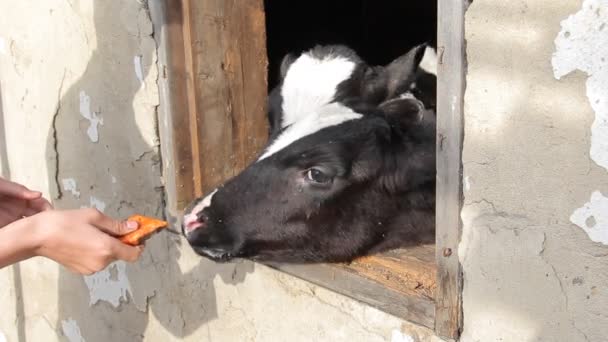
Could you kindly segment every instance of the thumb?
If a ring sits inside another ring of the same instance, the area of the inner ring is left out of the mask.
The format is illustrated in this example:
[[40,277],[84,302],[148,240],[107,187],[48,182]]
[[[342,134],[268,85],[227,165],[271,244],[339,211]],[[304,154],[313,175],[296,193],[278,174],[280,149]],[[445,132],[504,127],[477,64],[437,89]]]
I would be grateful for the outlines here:
[[92,218],[91,223],[107,234],[114,236],[121,236],[131,232],[138,228],[138,223],[134,221],[116,220],[100,212],[95,210]]
[[4,179],[0,179],[0,194],[26,200],[34,200],[39,198],[43,195],[39,192],[30,190],[26,187],[20,184],[9,181]]
[[136,246],[136,247],[125,244],[114,238],[111,246],[112,252],[116,259],[132,262],[136,261],[139,258],[143,251],[143,246]]

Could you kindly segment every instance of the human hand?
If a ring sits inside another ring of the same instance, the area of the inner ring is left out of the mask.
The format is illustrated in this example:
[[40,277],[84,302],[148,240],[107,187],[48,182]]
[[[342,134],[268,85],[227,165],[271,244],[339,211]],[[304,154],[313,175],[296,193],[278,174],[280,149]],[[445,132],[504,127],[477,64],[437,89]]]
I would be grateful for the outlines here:
[[116,238],[137,229],[137,222],[115,220],[95,209],[78,209],[80,210],[60,211],[53,210],[43,212],[26,219],[34,220],[35,234],[40,234],[34,254],[47,257],[63,265],[72,271],[87,275],[95,273],[102,270],[115,260],[122,260],[130,262],[137,261],[143,250],[142,246],[133,247],[121,242]]
[[52,209],[51,205],[47,200],[43,198],[40,192],[30,190],[23,185],[9,181],[0,177],[0,229],[8,224],[24,217],[33,215],[42,211]]

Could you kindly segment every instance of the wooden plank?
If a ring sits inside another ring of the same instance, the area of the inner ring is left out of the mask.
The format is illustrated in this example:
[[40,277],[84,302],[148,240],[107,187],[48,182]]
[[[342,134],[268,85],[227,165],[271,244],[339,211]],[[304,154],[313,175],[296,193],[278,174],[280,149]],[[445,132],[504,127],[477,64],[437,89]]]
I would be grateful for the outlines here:
[[184,30],[188,35],[186,46],[186,64],[191,66],[190,108],[191,116],[196,118],[196,123],[191,130],[193,150],[198,159],[194,160],[194,167],[200,171],[199,179],[195,179],[197,196],[210,191],[221,183],[237,174],[252,161],[265,144],[268,132],[266,114],[266,70],[267,64],[266,51],[265,18],[262,0],[184,0]]
[[[393,251],[389,254],[385,254],[360,258],[347,265],[335,265],[350,272],[374,281],[393,291],[400,293],[405,296],[416,297],[422,298],[428,300],[434,300],[434,296],[436,288],[436,267],[434,259],[435,249],[433,244],[428,246],[414,247],[415,252],[404,249]],[[428,256],[433,257],[428,261]]]
[[186,95],[186,90],[188,74],[185,65],[182,11],[182,5],[181,0],[174,1],[164,0],[152,0],[148,2],[153,23],[158,50],[158,57],[159,77],[158,81],[161,100],[158,110],[159,133],[161,144],[160,148],[163,162],[163,175],[166,197],[166,209],[167,215],[173,222],[183,207],[194,197],[193,167],[189,129],[190,121]]
[[307,265],[270,263],[269,266],[302,279],[323,287],[372,306],[393,315],[433,329],[434,319],[434,300],[422,296],[413,296],[391,287],[387,287],[385,283],[373,279],[340,265],[330,264],[313,264]]
[[454,1],[438,1],[438,39],[437,134],[436,239],[437,283],[435,317],[435,331],[439,336],[457,339],[461,331],[462,317],[461,293],[462,287],[462,272],[457,253],[462,227],[460,216],[462,205],[462,171],[461,156],[463,137],[463,103],[465,84],[465,75],[464,16],[468,0],[458,0]]
[[303,265],[268,263],[269,266],[367,304],[406,320],[432,328],[434,324],[434,295],[436,287],[436,281],[435,251],[434,244],[390,251],[384,254],[360,258],[349,264],[313,264]]
[[262,0],[227,1],[215,0],[196,1],[190,0],[151,0],[149,4],[154,23],[159,54],[159,81],[161,100],[159,108],[159,130],[163,163],[163,176],[166,189],[166,212],[171,220],[175,221],[185,206],[194,198],[202,195],[239,172],[251,162],[265,144],[267,135],[266,104],[266,63],[265,20]]

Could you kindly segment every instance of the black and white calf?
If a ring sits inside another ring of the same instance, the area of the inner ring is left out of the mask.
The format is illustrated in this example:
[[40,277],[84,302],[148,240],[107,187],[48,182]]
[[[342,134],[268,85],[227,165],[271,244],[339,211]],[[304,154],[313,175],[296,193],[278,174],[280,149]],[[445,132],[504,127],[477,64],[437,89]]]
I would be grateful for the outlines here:
[[[418,68],[426,48],[422,44],[385,67],[368,66],[351,50],[343,46],[319,46],[297,57],[287,55],[281,67],[281,83],[269,96],[270,141],[267,147],[256,162],[207,196],[193,202],[185,212],[182,229],[188,241],[197,253],[218,261],[224,261],[236,257],[267,261],[294,262],[326,262],[347,261],[362,255],[408,245],[430,242],[434,239],[435,169],[435,140],[434,79]],[[411,94],[423,94],[426,100],[420,101]],[[425,89],[419,83],[423,76]]]

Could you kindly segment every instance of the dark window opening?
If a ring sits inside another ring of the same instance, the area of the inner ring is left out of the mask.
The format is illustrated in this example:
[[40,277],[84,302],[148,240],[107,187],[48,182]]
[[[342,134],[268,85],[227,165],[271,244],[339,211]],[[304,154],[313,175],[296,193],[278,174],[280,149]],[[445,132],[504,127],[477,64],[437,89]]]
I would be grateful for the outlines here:
[[271,90],[276,84],[282,58],[288,53],[299,53],[318,44],[344,44],[355,50],[365,62],[371,65],[386,65],[416,45],[427,42],[436,48],[437,24],[437,1],[373,0],[313,0],[303,1],[265,0],[267,46],[269,67],[268,85]]

